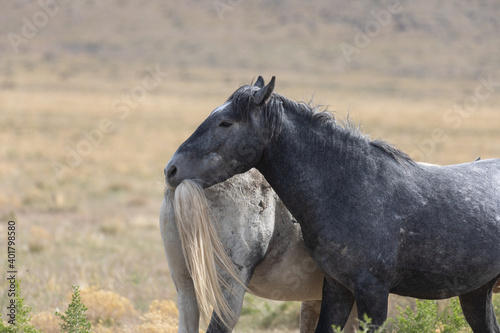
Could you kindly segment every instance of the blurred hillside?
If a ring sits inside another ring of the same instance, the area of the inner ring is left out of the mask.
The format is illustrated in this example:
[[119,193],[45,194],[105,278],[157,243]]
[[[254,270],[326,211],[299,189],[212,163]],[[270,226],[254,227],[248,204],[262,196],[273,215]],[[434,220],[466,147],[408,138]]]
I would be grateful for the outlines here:
[[[3,79],[13,73],[36,66],[45,66],[62,79],[68,79],[82,72],[96,73],[117,80],[131,71],[143,69],[146,63],[159,63],[196,77],[196,70],[201,67],[227,69],[250,70],[256,74],[263,71],[278,72],[292,72],[328,76],[357,72],[372,72],[382,76],[415,77],[427,79],[446,78],[475,79],[479,74],[486,75],[500,66],[500,3],[494,0],[418,1],[401,0],[381,1],[302,0],[276,1],[252,0],[243,1],[215,0],[187,0],[178,2],[157,0],[140,1],[120,0],[81,0],[77,1],[61,0],[16,0],[0,2],[0,66]],[[347,60],[341,47],[343,42],[357,48]],[[360,32],[366,33],[366,37],[356,37]]]

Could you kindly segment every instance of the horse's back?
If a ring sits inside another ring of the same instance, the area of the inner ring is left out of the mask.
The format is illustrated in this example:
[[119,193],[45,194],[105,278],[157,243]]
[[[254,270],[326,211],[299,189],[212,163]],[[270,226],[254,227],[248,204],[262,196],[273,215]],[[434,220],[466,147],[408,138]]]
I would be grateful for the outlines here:
[[447,175],[452,177],[455,175],[459,175],[463,177],[467,180],[471,179],[475,179],[480,182],[485,179],[478,179],[475,177],[493,177],[495,182],[500,185],[500,159],[487,159],[483,160],[479,160],[471,162],[441,166],[427,163],[420,163],[416,164],[423,170],[426,170],[432,174],[434,173],[440,176]]
[[[460,214],[464,214],[464,218],[470,213],[477,216],[482,214],[486,219],[500,215],[500,159],[491,159],[459,164],[438,167],[426,166],[420,166],[425,172],[422,178],[424,185],[422,188],[428,193],[422,194],[440,205],[444,203],[445,207],[452,206],[457,206],[454,211]],[[477,208],[482,206],[482,211],[478,213],[475,209],[471,210],[471,206]]]
[[[482,285],[497,277],[500,270],[500,160],[496,159],[446,166],[419,166],[423,171],[420,175],[420,193],[412,197],[412,202],[407,201],[407,214],[402,216],[400,220],[398,262],[400,273],[392,291],[402,295],[425,298],[438,294],[442,297],[449,297],[472,290],[477,286]],[[459,285],[464,289],[456,290],[455,285]]]

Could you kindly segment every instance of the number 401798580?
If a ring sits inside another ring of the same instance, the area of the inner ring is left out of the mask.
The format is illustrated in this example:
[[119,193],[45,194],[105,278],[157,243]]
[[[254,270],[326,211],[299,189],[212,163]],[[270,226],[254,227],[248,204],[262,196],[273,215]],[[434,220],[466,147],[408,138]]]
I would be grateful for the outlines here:
[[15,229],[16,231],[15,221],[10,221],[9,220],[7,229],[8,229],[7,235],[8,255],[9,270],[14,270],[15,268],[15,248],[16,234]]

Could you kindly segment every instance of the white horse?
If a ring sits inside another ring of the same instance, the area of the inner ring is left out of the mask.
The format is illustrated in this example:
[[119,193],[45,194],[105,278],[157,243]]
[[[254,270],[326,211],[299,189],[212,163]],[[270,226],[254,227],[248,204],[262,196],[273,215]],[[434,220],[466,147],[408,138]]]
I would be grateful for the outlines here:
[[[231,332],[240,316],[245,291],[263,298],[286,301],[301,301],[300,332],[314,332],[320,312],[323,277],[310,256],[304,244],[300,227],[261,174],[253,168],[247,173],[235,176],[227,181],[204,190],[208,203],[217,235],[231,260],[236,267],[237,281],[218,266],[217,271],[223,277],[222,300],[215,296],[209,302],[227,303],[225,309],[232,309],[233,315],[226,315],[223,306],[218,315],[214,311],[207,332]],[[186,262],[183,246],[179,229],[187,226],[177,224],[172,191],[167,188],[160,215],[160,228],[169,267],[177,292],[177,301],[179,312],[179,325],[178,332],[198,332],[200,315],[207,315],[207,302],[206,290],[213,287],[204,280],[212,279],[212,285],[218,282],[216,277],[204,266],[209,264],[210,258],[203,264]],[[350,321],[344,332],[353,332],[356,321],[356,307],[352,309]],[[202,247],[212,247],[217,240],[204,239]],[[222,312],[223,320],[218,319]],[[186,209],[194,212],[196,208]],[[205,248],[204,253],[212,251]],[[210,231],[201,231],[206,235]]]

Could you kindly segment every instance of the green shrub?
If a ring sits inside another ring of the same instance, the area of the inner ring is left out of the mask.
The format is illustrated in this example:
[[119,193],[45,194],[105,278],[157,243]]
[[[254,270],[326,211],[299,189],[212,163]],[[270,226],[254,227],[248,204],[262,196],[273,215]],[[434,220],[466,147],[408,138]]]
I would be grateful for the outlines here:
[[498,293],[493,295],[493,305],[497,320],[500,320],[500,293]]
[[[363,319],[360,323],[359,325],[360,329],[355,332],[360,333],[381,333],[385,332],[386,328],[386,323],[385,323],[380,327],[374,331],[370,331],[372,330],[374,325],[372,325],[372,319],[365,314],[364,313]],[[334,333],[342,333],[342,331],[339,327],[335,327],[333,326]]]
[[86,313],[87,307],[83,303],[81,299],[79,288],[78,286],[73,286],[72,302],[68,306],[68,310],[63,314],[56,312],[55,314],[60,317],[63,322],[61,324],[61,328],[62,332],[73,333],[90,333],[92,332],[90,323],[87,319]]
[[397,332],[414,333],[435,333],[438,327],[437,301],[416,300],[416,312],[414,312],[408,305],[404,311],[398,305],[398,309],[400,313],[394,322],[394,326]]
[[292,302],[284,302],[275,307],[272,310],[268,305],[266,310],[266,314],[260,323],[260,326],[267,329],[279,327],[297,328],[299,324],[300,320],[300,314],[296,310],[295,304]]
[[441,324],[442,330],[441,328],[441,333],[452,333],[461,332],[469,328],[465,318],[463,315],[459,299],[456,297],[451,299],[450,303],[448,306],[439,317]]
[[400,314],[395,320],[393,320],[395,331],[403,333],[433,333],[437,332],[444,333],[449,333],[470,332],[470,328],[467,323],[463,315],[458,298],[451,298],[450,303],[442,313],[438,314],[436,301],[428,300],[417,300],[415,313],[409,306],[404,311],[398,307]]
[[31,319],[31,307],[25,304],[24,299],[21,294],[20,280],[16,279],[15,284],[15,295],[14,297],[16,310],[15,321],[15,325],[9,324],[5,325],[0,314],[0,332],[5,333],[41,333],[29,323]]
[[[404,310],[399,307],[399,316],[395,319],[390,319],[387,321],[392,322],[393,326],[392,332],[403,333],[461,333],[470,332],[470,328],[467,323],[463,315],[458,298],[453,298],[441,314],[438,313],[438,309],[437,302],[432,300],[416,300],[416,307],[415,311],[408,306]],[[370,331],[372,319],[365,315],[363,320],[360,324],[360,330],[357,332],[365,333]],[[388,326],[386,322],[383,326],[377,329],[375,333],[386,332]],[[499,300],[494,300],[494,304],[500,305],[500,297]],[[335,333],[340,333],[342,330],[333,328]]]

